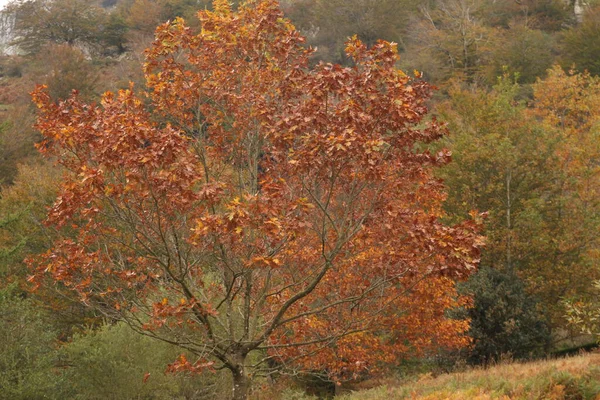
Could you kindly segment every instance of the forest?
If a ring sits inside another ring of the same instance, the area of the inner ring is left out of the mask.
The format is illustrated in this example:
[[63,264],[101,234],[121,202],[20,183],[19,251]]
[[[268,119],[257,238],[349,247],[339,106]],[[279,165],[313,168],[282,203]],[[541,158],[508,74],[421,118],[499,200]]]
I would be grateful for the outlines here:
[[[596,347],[600,331],[600,0],[11,0],[0,13],[0,337],[0,399],[330,399],[347,389],[388,378],[408,379],[495,365],[504,360],[529,361],[556,357]],[[600,375],[596,390],[585,382],[589,399],[600,393]],[[552,390],[570,390],[562,380]]]

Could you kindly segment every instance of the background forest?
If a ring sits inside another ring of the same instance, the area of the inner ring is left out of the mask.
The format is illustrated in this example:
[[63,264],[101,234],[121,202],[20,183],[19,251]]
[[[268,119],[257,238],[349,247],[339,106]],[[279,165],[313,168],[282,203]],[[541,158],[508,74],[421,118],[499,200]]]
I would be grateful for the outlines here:
[[[447,192],[442,215],[446,224],[459,224],[478,212],[486,213],[481,232],[487,238],[478,271],[457,287],[460,294],[471,297],[471,306],[452,309],[453,318],[470,318],[470,345],[457,350],[439,349],[387,360],[384,373],[409,375],[426,370],[447,371],[464,364],[484,365],[505,357],[520,359],[543,357],[594,342],[599,331],[600,306],[597,302],[600,278],[600,6],[596,1],[527,0],[281,0],[281,9],[315,50],[308,63],[330,62],[352,67],[356,61],[344,53],[346,40],[354,34],[370,47],[380,39],[397,43],[400,56],[398,68],[438,87],[426,104],[436,119],[444,123],[449,133],[437,142],[422,145],[433,153],[447,149],[452,153],[452,162],[436,170],[436,181],[442,179]],[[43,138],[34,127],[37,114],[30,95],[36,84],[47,84],[47,94],[53,103],[66,99],[74,89],[84,101],[98,102],[103,92],[129,88],[132,81],[137,92],[148,87],[142,66],[158,25],[181,16],[194,33],[203,29],[195,12],[213,7],[209,0],[14,0],[1,14],[3,53],[0,57],[0,332],[0,399],[68,398],[97,399],[163,398],[172,399],[227,398],[231,390],[231,377],[218,371],[197,376],[189,373],[164,374],[182,352],[177,346],[134,333],[129,327],[83,305],[71,292],[47,285],[31,293],[30,270],[24,259],[48,251],[61,232],[43,223],[64,179],[64,170],[51,159],[41,157],[35,146]],[[333,391],[336,384],[321,374],[318,378],[302,375],[291,378],[276,375],[256,381],[250,395],[261,399],[261,391],[275,386],[285,399],[299,396],[292,388]]]

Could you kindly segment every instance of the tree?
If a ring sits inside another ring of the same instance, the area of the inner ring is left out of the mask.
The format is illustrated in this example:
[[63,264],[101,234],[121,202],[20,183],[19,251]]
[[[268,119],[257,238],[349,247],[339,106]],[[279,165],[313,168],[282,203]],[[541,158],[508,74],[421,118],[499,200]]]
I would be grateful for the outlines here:
[[[469,301],[455,293],[455,280],[468,277],[476,266],[482,241],[476,232],[476,220],[451,227],[440,223],[443,188],[431,169],[448,161],[448,154],[419,151],[417,144],[436,140],[445,132],[436,122],[424,123],[430,86],[395,69],[397,54],[393,44],[378,41],[370,50],[355,38],[348,43],[347,51],[356,63],[352,69],[324,63],[308,69],[309,51],[302,46],[303,39],[283,17],[275,0],[249,1],[235,13],[225,0],[216,0],[213,11],[200,11],[202,30],[197,36],[178,19],[159,27],[145,67],[151,105],[146,106],[130,89],[104,96],[100,105],[86,105],[75,96],[56,105],[41,87],[33,95],[40,112],[37,126],[46,138],[40,149],[57,157],[69,173],[49,216],[49,223],[71,231],[48,252],[29,262],[34,270],[30,281],[42,285],[45,277],[79,294],[81,301],[127,323],[138,332],[174,344],[196,355],[196,361],[182,357],[169,368],[173,371],[224,368],[233,374],[233,399],[246,399],[251,375],[274,368],[320,372],[339,380],[382,368],[382,364],[409,353],[465,345],[468,321],[448,319],[445,311]],[[264,355],[251,366],[249,353]]]
[[591,282],[600,278],[598,267],[600,242],[597,232],[600,228],[600,169],[598,161],[600,157],[600,143],[598,139],[597,129],[600,119],[598,108],[600,101],[600,78],[592,76],[588,73],[565,72],[559,67],[555,67],[548,71],[548,78],[533,85],[535,102],[531,113],[542,122],[545,129],[562,138],[556,150],[556,167],[560,172],[559,179],[555,181],[557,196],[549,210],[552,223],[546,241],[551,244],[549,251],[545,254],[548,269],[568,278],[568,285],[561,285],[554,279],[540,280],[536,286],[550,288],[554,294],[551,301],[574,296],[590,297]]
[[554,168],[556,147],[559,139],[553,132],[545,130],[527,116],[524,105],[515,99],[520,87],[505,75],[490,92],[483,89],[472,91],[454,88],[450,92],[450,100],[439,108],[452,133],[443,142],[453,153],[453,162],[438,172],[450,189],[445,207],[450,217],[461,219],[474,209],[488,212],[485,225],[487,241],[483,264],[502,269],[527,270],[530,261],[529,257],[537,246],[533,244],[530,229],[540,224],[534,224],[530,217],[532,212],[541,213],[543,203],[530,203],[535,199],[546,198],[549,194],[548,186],[556,179]]
[[551,36],[539,30],[535,30],[523,25],[515,25],[505,32],[502,38],[498,38],[498,46],[492,51],[492,55],[488,73],[490,82],[495,82],[498,76],[502,76],[505,68],[511,73],[518,74],[519,82],[525,84],[530,84],[535,82],[538,77],[543,77],[548,69],[552,66],[555,56],[552,51],[554,43]]
[[575,22],[572,7],[566,1],[560,0],[518,0],[504,1],[486,0],[483,12],[484,17],[489,25],[508,28],[517,21],[519,24],[523,24],[532,29],[538,29],[545,32],[553,32],[558,31]]
[[417,2],[413,0],[315,0],[311,8],[311,21],[317,31],[313,43],[317,49],[316,55],[321,59],[338,62],[346,62],[350,61],[344,52],[344,44],[348,38],[355,34],[370,47],[379,39],[401,43],[407,26],[410,13],[416,11]]
[[483,90],[471,91],[452,89],[450,102],[439,109],[453,134],[447,138],[445,143],[453,153],[453,162],[439,172],[449,187],[449,195],[445,206],[449,216],[463,217],[474,209],[489,212],[485,227],[487,245],[482,257],[482,264],[502,270],[515,271],[526,284],[528,292],[537,296],[552,327],[564,327],[564,309],[561,298],[589,291],[591,281],[598,278],[597,258],[599,221],[598,170],[599,149],[594,129],[597,124],[598,81],[587,75],[567,76],[559,67],[548,71],[549,77],[533,85],[534,97],[529,108],[515,99],[520,87],[505,76],[491,92]]
[[128,25],[131,29],[139,34],[146,35],[152,37],[155,29],[159,24],[169,20],[174,20],[177,16],[191,21],[187,25],[191,27],[195,20],[194,16],[198,9],[209,8],[211,2],[208,0],[130,0],[120,4],[120,10],[124,15]]
[[600,34],[600,7],[595,7],[585,12],[581,23],[574,26],[562,34],[562,65],[570,69],[574,64],[582,73],[585,69],[594,75],[600,75],[600,63],[598,60],[600,56],[600,42],[598,38]]
[[50,44],[40,48],[34,59],[29,63],[28,68],[29,75],[34,82],[45,84],[51,97],[55,100],[64,99],[70,96],[72,90],[77,90],[82,97],[88,99],[97,98],[98,94],[96,90],[98,83],[99,74],[95,66],[89,61],[86,58],[82,51],[65,44],[60,45]]
[[411,33],[407,47],[407,52],[412,57],[408,62],[411,66],[423,71],[436,80],[445,81],[452,76],[458,77],[471,82],[477,80],[482,66],[487,64],[490,51],[493,47],[493,40],[496,30],[485,25],[481,15],[481,10],[484,4],[483,0],[443,0],[435,3],[435,7],[422,6],[419,18],[410,29]]
[[36,53],[41,46],[49,43],[85,46],[92,46],[98,43],[100,35],[100,29],[106,15],[103,9],[94,1],[82,0],[14,0],[2,12],[14,16],[15,21],[12,31],[15,38],[13,44],[26,53]]
[[19,166],[17,175],[12,185],[3,188],[0,194],[0,278],[4,283],[15,282],[24,283],[27,273],[23,260],[27,255],[47,250],[51,244],[50,238],[52,234],[43,226],[42,222],[45,218],[46,210],[52,203],[56,196],[60,178],[60,172],[49,163],[40,161],[24,163]]
[[37,152],[34,146],[35,141],[41,140],[40,134],[32,128],[35,119],[29,107],[15,102],[12,108],[5,115],[5,119],[0,125],[0,184],[3,185],[11,184],[17,175],[18,168],[18,164],[35,157]]
[[116,11],[109,14],[105,22],[105,25],[101,34],[101,42],[106,47],[103,52],[105,54],[109,54],[112,52],[116,52],[116,54],[122,54],[127,50],[126,41],[127,43],[126,36],[129,28],[123,15]]
[[600,308],[597,299],[597,294],[600,287],[600,281],[595,281],[592,293],[595,295],[590,298],[581,297],[577,298],[572,297],[564,300],[567,313],[566,314],[567,319],[572,326],[582,333],[588,335],[593,335],[597,342],[600,335],[600,328],[599,324],[600,318]]
[[152,34],[157,25],[163,22],[164,4],[160,2],[148,0],[134,0],[130,7],[128,8],[126,16],[127,23],[130,28],[146,34]]

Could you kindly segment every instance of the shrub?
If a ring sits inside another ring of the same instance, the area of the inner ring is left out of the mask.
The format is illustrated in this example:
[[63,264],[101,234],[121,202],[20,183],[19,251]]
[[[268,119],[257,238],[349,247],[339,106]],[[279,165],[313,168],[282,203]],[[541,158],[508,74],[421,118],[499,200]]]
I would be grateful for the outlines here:
[[468,281],[462,285],[463,293],[472,295],[474,300],[473,307],[463,311],[471,320],[471,325],[469,333],[473,340],[473,345],[467,357],[471,363],[485,363],[498,360],[500,356],[508,354],[517,359],[529,358],[542,354],[549,345],[550,337],[550,332],[537,306],[537,302],[525,292],[524,284],[514,272],[507,270],[498,270],[484,266]]

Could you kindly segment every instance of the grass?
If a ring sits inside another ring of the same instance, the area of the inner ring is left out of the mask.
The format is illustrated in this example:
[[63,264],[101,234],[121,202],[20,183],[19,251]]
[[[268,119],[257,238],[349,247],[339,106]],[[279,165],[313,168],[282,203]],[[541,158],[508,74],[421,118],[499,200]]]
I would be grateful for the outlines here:
[[[477,368],[455,373],[434,376],[427,374],[403,380],[389,378],[381,381],[381,385],[371,389],[358,391],[348,394],[336,396],[334,400],[398,400],[402,399],[419,400],[489,400],[493,399],[506,400],[583,400],[600,399],[600,354],[588,354],[568,358],[522,363],[504,363],[488,368]],[[260,400],[264,398],[284,400],[316,400],[317,398],[292,389],[285,389],[275,393],[264,393],[254,398]]]
[[397,382],[397,385],[390,383],[376,388],[338,397],[339,400],[389,400],[393,399],[432,400],[436,399],[453,400],[471,399],[484,400],[492,399],[511,400],[532,399],[563,400],[577,400],[600,399],[600,354],[591,354],[568,358],[524,363],[510,363],[498,365],[485,369],[474,369],[464,372],[440,375],[436,377],[424,375],[411,382]]

